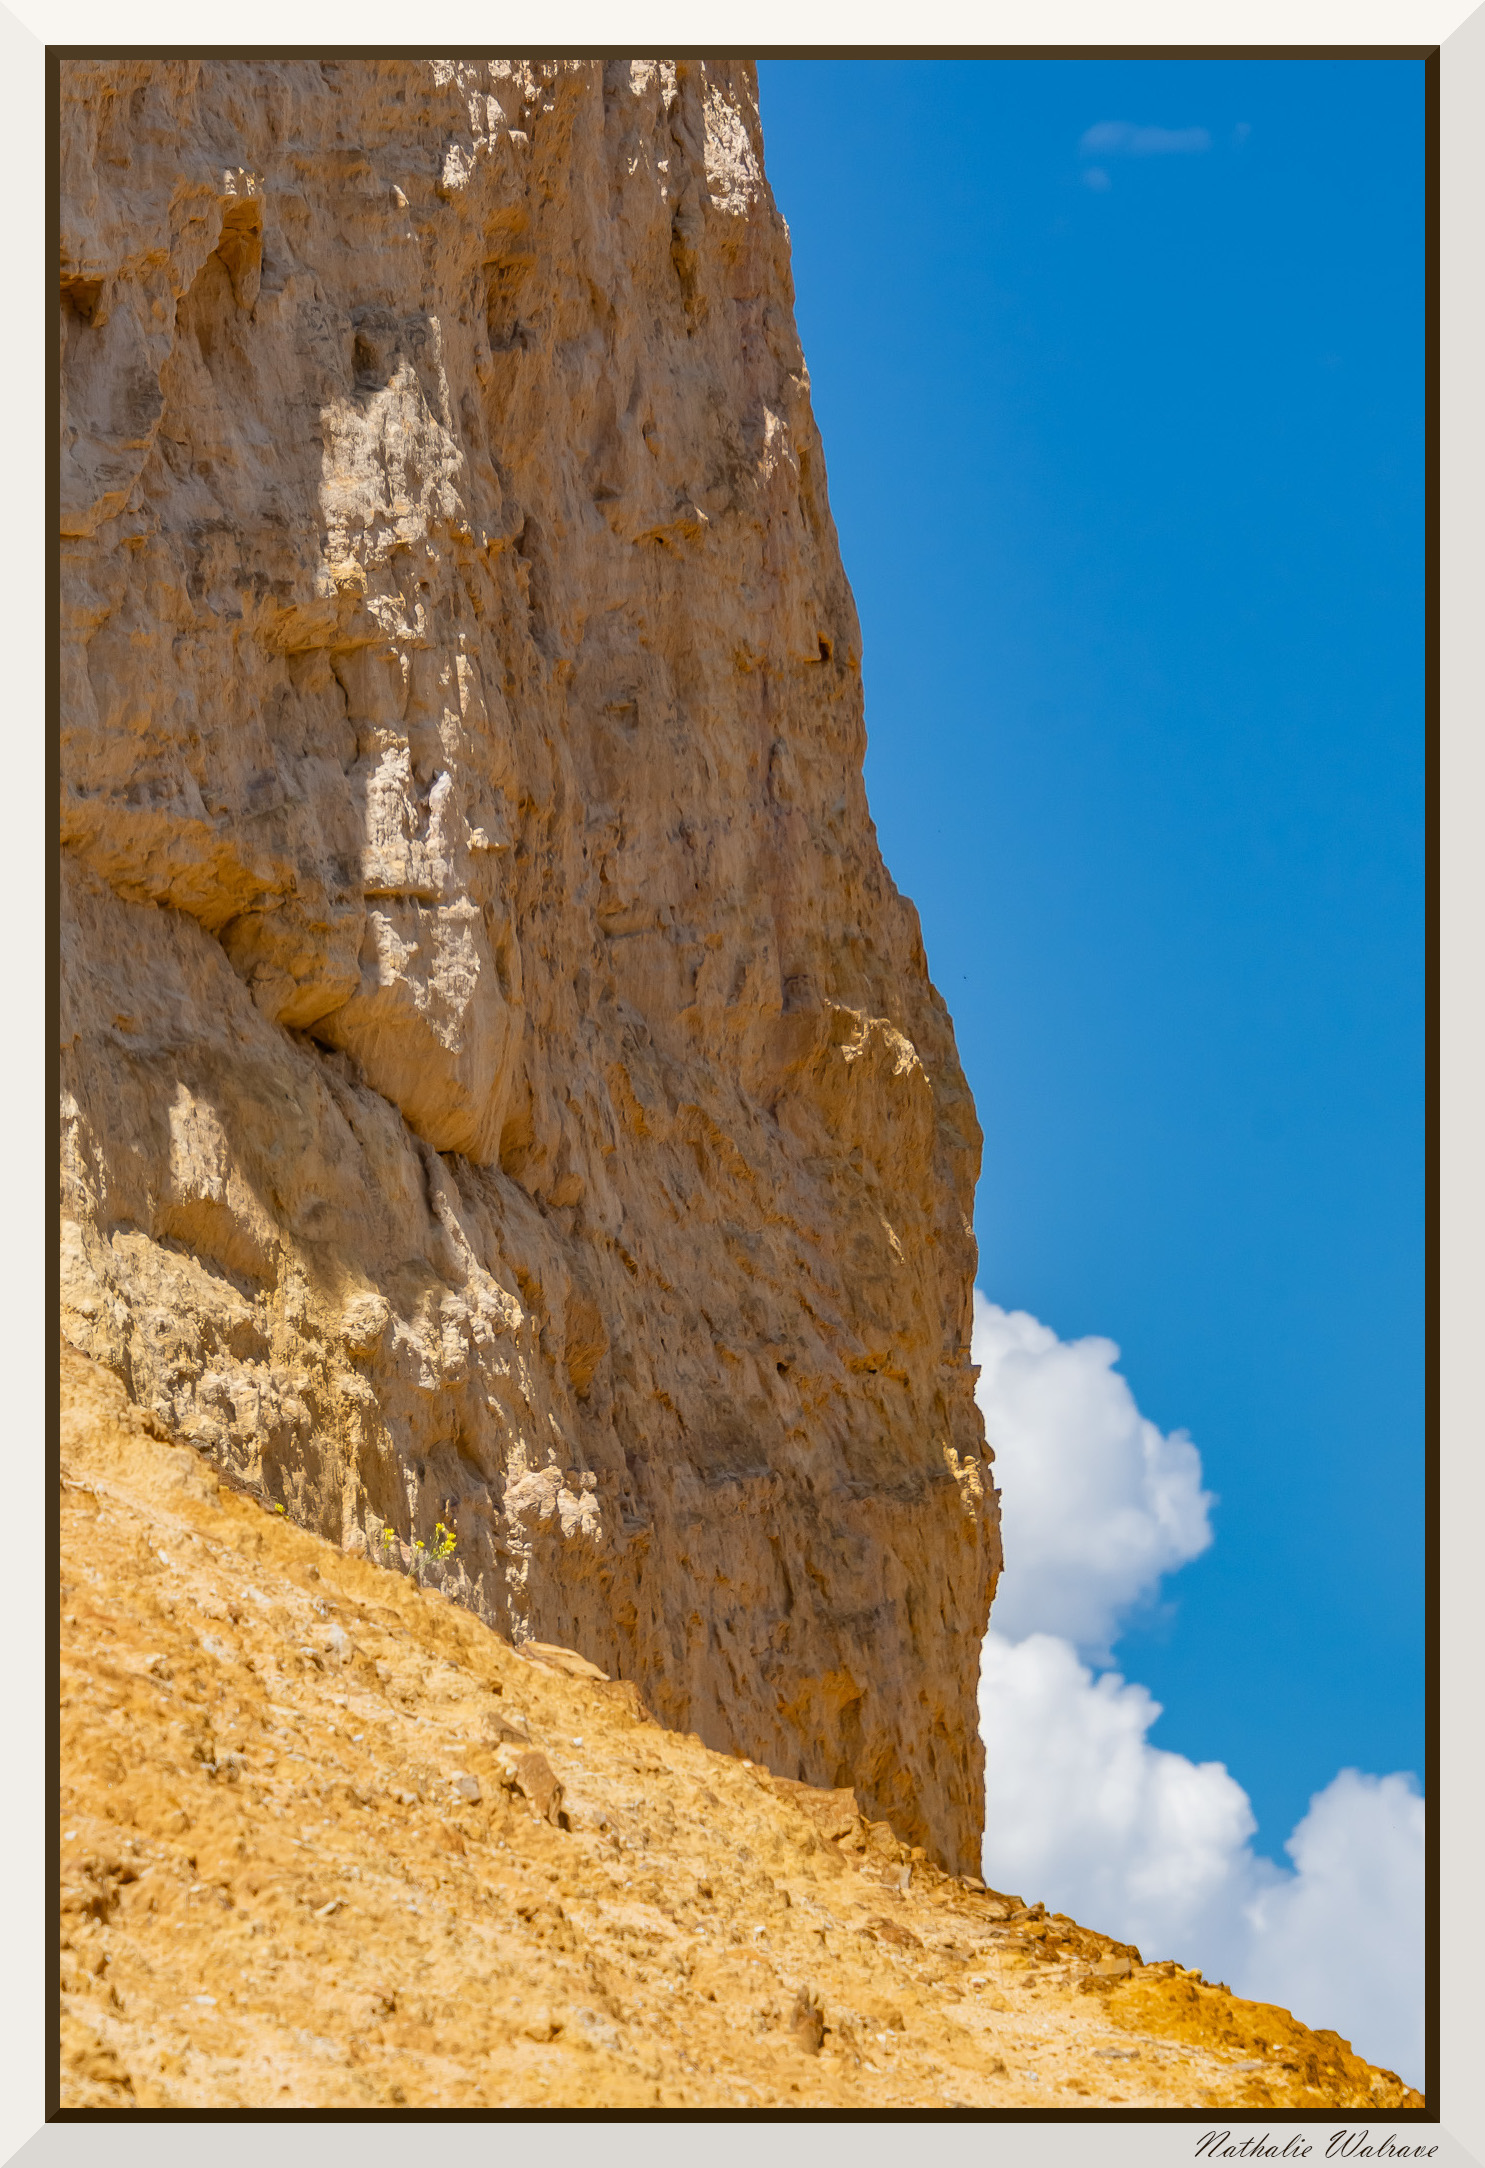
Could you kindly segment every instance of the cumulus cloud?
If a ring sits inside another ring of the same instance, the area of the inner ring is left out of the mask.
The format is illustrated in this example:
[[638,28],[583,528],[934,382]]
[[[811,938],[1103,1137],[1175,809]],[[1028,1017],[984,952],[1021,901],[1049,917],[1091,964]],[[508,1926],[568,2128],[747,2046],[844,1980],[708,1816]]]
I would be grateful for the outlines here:
[[1121,1619],[1156,1588],[1161,1577],[1200,1554],[1212,1540],[1207,1511],[1215,1500],[1202,1488],[1200,1456],[1185,1433],[1163,1434],[1139,1412],[1127,1382],[1113,1370],[1120,1350],[1101,1336],[1065,1342],[1025,1311],[1004,1311],[975,1290],[972,1359],[981,1366],[977,1397],[996,1458],[996,1479],[1001,1492],[1006,1567],[995,1603],[995,1628],[1015,1641],[1036,1632],[1058,1635],[1105,1660]]
[[1246,1792],[1220,1761],[1199,1763],[1149,1743],[1160,1708],[1144,1686],[1082,1660],[1104,1662],[1122,1616],[1211,1540],[1198,1453],[1181,1433],[1165,1436],[1139,1412],[1127,1383],[1112,1370],[1119,1350],[1103,1338],[1065,1342],[1027,1313],[1001,1310],[975,1292],[974,1354],[982,1369],[977,1394],[995,1452],[1008,1563],[981,1658],[980,1715],[987,1760],[986,1880],[1137,1944],[1148,1957],[1172,1957],[1347,2037],[1363,2055],[1422,2082],[1424,1806],[1412,1777],[1342,1771],[1318,1794],[1288,1840],[1289,1870],[1253,1853],[1254,1818]]
[[1422,2083],[1424,1807],[1412,1777],[1343,1771],[1315,1797],[1286,1844],[1293,1872],[1253,1853],[1254,1818],[1246,1792],[1219,1762],[1198,1763],[1150,1744],[1147,1734],[1161,1710],[1145,1688],[1111,1672],[1095,1677],[1065,1640],[1037,1633],[1016,1644],[992,1631],[984,1644],[979,1710],[987,1757],[987,1825],[982,1870],[987,1881],[1136,1944],[1148,1959],[1174,1957],[1256,2000],[1278,2003],[1314,2026],[1336,2030],[1368,2058]]
[[1102,121],[1088,128],[1080,140],[1079,149],[1083,156],[1140,156],[1201,153],[1211,148],[1212,136],[1204,126],[1175,129],[1138,125],[1125,121]]
[[1202,1932],[1230,1882],[1231,1867],[1256,1827],[1247,1795],[1220,1763],[1198,1764],[1149,1744],[1146,1735],[1161,1710],[1145,1688],[1110,1672],[1095,1678],[1066,1639],[1037,1632],[1017,1643],[991,1629],[983,1647],[979,1713],[987,1758],[986,1879],[1139,1944],[1148,1953],[1197,1964],[1209,1962]]
[[1285,1846],[1297,1872],[1265,1880],[1246,1908],[1232,1964],[1236,1976],[1264,1983],[1244,1989],[1307,2014],[1307,2021],[1339,2031],[1372,2060],[1381,2061],[1421,2087],[1423,2059],[1425,1808],[1414,1777],[1401,1772],[1378,1778],[1347,1768],[1316,1796]]

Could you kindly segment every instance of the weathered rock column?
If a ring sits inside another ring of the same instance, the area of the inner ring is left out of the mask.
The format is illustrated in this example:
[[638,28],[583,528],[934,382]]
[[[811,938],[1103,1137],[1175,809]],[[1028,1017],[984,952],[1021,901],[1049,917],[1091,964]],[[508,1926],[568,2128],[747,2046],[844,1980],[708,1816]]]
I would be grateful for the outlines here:
[[455,1591],[507,1633],[564,1642],[640,1684],[664,1721],[815,1783],[842,1784],[957,1867],[976,1863],[983,1801],[974,1688],[999,1543],[968,1351],[979,1130],[912,911],[883,869],[864,795],[860,633],[838,552],[792,308],[786,233],[765,182],[754,76],[744,64],[133,61],[63,64],[65,1314],[71,1338],[118,1369],[136,1398],[327,1534],[378,1545],[456,1528]]

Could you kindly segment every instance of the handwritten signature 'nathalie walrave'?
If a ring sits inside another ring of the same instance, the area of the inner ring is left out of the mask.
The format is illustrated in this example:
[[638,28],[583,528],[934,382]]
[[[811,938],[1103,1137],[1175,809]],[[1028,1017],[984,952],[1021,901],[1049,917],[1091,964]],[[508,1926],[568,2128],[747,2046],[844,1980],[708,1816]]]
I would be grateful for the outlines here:
[[[1268,2133],[1253,2135],[1236,2142],[1229,2130],[1206,2132],[1195,2146],[1194,2158],[1214,2160],[1242,2159],[1295,2160],[1310,2156],[1315,2144],[1297,2132],[1280,2146]],[[1437,2143],[1399,2143],[1395,2132],[1373,2144],[1369,2130],[1342,2130],[1333,2133],[1325,2146],[1324,2157],[1327,2161],[1373,2159],[1398,2160],[1432,2158],[1437,2152]]]

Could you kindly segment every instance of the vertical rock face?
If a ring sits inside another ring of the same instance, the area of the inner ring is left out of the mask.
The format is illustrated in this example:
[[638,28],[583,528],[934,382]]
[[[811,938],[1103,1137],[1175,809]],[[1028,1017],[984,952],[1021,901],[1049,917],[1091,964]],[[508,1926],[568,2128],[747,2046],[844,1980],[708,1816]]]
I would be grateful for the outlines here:
[[911,910],[883,870],[864,796],[860,632],[840,563],[792,312],[786,234],[764,179],[754,77],[745,65],[123,62],[62,64],[64,1319],[71,1339],[118,1370],[134,1397],[327,1535],[398,1558],[442,1521],[457,1537],[449,1588],[509,1635],[564,1642],[641,1685],[664,1721],[814,1783],[843,1784],[953,1865],[974,1865],[983,1803],[974,1684],[999,1545],[969,1356],[977,1124]]

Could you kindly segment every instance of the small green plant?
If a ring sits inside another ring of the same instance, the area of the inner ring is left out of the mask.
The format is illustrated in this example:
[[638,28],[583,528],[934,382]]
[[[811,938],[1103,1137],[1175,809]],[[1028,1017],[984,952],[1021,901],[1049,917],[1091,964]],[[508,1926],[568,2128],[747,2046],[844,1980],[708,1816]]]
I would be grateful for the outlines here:
[[[411,1549],[425,1558],[442,1562],[452,1557],[456,1548],[455,1533],[439,1521],[431,1545],[420,1539],[412,1538]],[[384,1549],[390,1550],[399,1542],[393,1528],[383,1526],[380,1539]]]
[[283,1515],[287,1512],[284,1504],[280,1503],[276,1503],[272,1509],[276,1514]]

